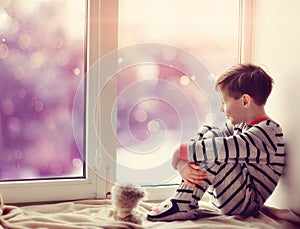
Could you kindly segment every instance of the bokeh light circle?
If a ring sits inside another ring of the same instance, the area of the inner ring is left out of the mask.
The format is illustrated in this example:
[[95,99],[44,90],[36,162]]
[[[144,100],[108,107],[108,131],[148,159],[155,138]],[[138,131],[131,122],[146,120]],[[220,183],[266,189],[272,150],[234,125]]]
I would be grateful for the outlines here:
[[[88,101],[94,103],[95,110],[100,99],[103,99],[103,91],[107,89],[112,81],[122,77],[122,71],[131,68],[139,68],[139,79],[131,83],[122,91],[117,95],[112,105],[111,114],[111,128],[114,134],[114,139],[122,148],[126,150],[126,155],[132,163],[121,163],[112,158],[108,149],[106,149],[101,139],[99,131],[96,127],[96,114],[92,114],[93,120],[88,120],[95,123],[95,135],[97,136],[99,148],[97,152],[101,154],[100,158],[108,165],[115,165],[123,174],[129,180],[137,175],[151,184],[159,184],[163,183],[178,174],[171,166],[171,157],[175,148],[181,143],[192,137],[196,134],[196,130],[204,121],[209,121],[213,124],[218,124],[223,121],[223,117],[219,111],[220,104],[218,95],[214,89],[214,79],[212,75],[202,63],[197,58],[181,48],[159,43],[142,43],[115,50],[104,56],[88,70],[87,75],[92,81],[101,76],[101,82],[98,86],[97,95],[95,101]],[[168,150],[168,154],[160,158],[159,149],[165,149],[168,138],[168,125],[162,117],[154,117],[149,110],[151,103],[158,103],[167,104],[172,112],[176,113],[177,120],[181,127],[180,133],[176,135],[177,146],[173,146]],[[159,78],[159,66],[163,66],[183,73],[180,81],[183,86],[188,86],[190,83],[196,85],[197,90],[193,92],[196,98],[191,98],[183,89],[178,87],[168,80],[163,80]],[[145,133],[150,136],[146,139],[140,139],[132,133],[129,121],[133,119],[144,127]],[[74,109],[76,109],[76,104],[80,99],[84,91],[84,82],[82,82],[78,88],[74,101]],[[80,132],[84,133],[83,129],[81,130],[74,126],[74,134],[76,141],[81,147],[83,141]],[[195,103],[193,99],[207,105],[207,110],[203,113],[197,111]],[[117,129],[122,127],[130,140],[130,144],[123,139],[118,137]],[[115,120],[115,113],[118,109],[123,112],[125,108],[129,110],[128,114],[123,114],[123,121]],[[98,168],[96,174],[105,179],[107,174],[105,168]],[[155,90],[149,90],[150,87],[159,87],[166,89],[161,93],[154,93]],[[131,96],[135,96],[135,102],[131,104],[126,104],[127,98]],[[88,166],[95,167],[94,161],[90,161]],[[145,161],[149,164],[137,163],[139,161]],[[182,114],[187,112],[190,113],[188,117]],[[183,98],[182,102],[178,102],[178,98]],[[146,71],[140,66],[146,66]]]

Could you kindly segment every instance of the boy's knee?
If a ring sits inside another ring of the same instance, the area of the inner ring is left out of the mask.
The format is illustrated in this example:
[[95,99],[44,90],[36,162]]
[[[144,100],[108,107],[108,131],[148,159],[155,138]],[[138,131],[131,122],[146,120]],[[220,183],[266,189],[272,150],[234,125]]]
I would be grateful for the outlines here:
[[211,129],[210,131],[206,132],[203,136],[203,138],[207,138],[218,137],[224,137],[224,135],[222,131],[218,129]]

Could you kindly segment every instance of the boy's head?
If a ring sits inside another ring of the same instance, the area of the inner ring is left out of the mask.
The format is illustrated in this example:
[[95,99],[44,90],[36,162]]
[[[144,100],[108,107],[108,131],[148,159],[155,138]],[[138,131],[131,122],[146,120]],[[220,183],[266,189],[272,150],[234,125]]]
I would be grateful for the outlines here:
[[264,109],[264,106],[270,93],[271,93],[273,81],[271,77],[261,68],[257,66],[250,64],[239,64],[234,66],[220,76],[217,80],[216,85],[216,89],[221,92],[222,100],[222,104],[221,111],[225,113],[226,116],[229,121],[234,124],[238,124],[243,122],[250,123],[255,120],[257,120],[266,116]]
[[254,101],[258,106],[265,105],[266,101],[272,90],[273,83],[273,79],[260,67],[252,64],[238,64],[229,69],[218,78],[216,82],[216,89],[227,92],[229,96],[233,97],[235,99],[239,99],[243,94],[247,94],[252,97]]

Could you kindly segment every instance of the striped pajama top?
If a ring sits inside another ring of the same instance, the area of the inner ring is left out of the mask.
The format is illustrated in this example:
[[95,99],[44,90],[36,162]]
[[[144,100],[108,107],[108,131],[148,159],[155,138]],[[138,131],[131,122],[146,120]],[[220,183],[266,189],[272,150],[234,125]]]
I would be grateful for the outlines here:
[[247,167],[247,169],[253,181],[256,190],[259,192],[263,202],[269,197],[274,190],[283,171],[285,154],[284,148],[283,133],[281,127],[275,122],[271,120],[266,120],[250,125],[245,123],[235,126],[228,123],[225,125],[225,129],[221,131],[219,129],[206,125],[202,126],[196,138],[187,144],[181,145],[180,152],[180,158],[205,165],[211,162],[239,163]]

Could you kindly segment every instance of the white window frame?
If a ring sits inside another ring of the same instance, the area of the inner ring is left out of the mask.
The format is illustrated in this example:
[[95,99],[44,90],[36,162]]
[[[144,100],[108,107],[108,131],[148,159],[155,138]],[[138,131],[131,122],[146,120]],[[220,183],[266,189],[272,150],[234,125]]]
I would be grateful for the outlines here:
[[257,0],[239,0],[239,32],[239,62],[242,63],[252,63],[253,61],[253,40],[254,24],[255,2]]
[[[95,130],[95,122],[93,121],[95,117],[95,112],[98,114],[100,109],[104,113],[106,109],[106,104],[101,105],[96,112],[95,109],[95,99],[97,96],[97,77],[89,77],[90,71],[87,72],[87,98],[86,102],[87,106],[86,115],[86,158],[86,178],[78,179],[59,179],[26,181],[0,182],[0,191],[5,203],[15,203],[56,201],[80,199],[101,198],[105,197],[106,192],[110,190],[110,182],[105,179],[101,178],[99,164],[96,160],[99,160],[99,145]],[[105,1],[93,0],[88,0],[88,12],[87,59],[87,66],[91,67],[101,56],[117,47],[117,34],[111,29],[111,25],[117,32],[117,25],[112,25],[113,21],[109,17],[117,17],[118,1],[114,0]],[[103,162],[100,166],[106,168],[106,176],[109,176],[110,170]],[[102,122],[103,117],[102,114],[100,122],[96,121],[99,129],[103,129]],[[101,34],[107,34],[107,30],[110,33],[109,36],[101,36]],[[97,69],[91,73],[97,75]],[[101,141],[107,141],[105,138]],[[114,148],[113,144],[111,149]]]
[[[92,70],[87,73],[87,85],[86,136],[86,179],[69,179],[29,181],[5,182],[0,182],[0,192],[4,199],[4,203],[14,203],[56,201],[98,198],[105,198],[106,193],[110,191],[111,185],[116,179],[116,143],[114,134],[114,130],[116,121],[116,112],[112,112],[113,103],[116,97],[116,83],[112,82],[112,89],[109,93],[101,95],[106,99],[96,104],[101,83],[101,61],[101,57],[113,50],[118,49],[118,0],[88,0],[88,61],[87,67]],[[252,45],[253,17],[255,2],[254,0],[239,0],[240,8],[239,54],[239,62],[252,62]],[[177,186],[163,186],[147,188],[149,194],[148,199],[153,200],[159,200],[167,198],[175,190]],[[102,143],[109,154],[109,159],[108,161],[103,150]],[[99,135],[101,140],[97,139]]]

